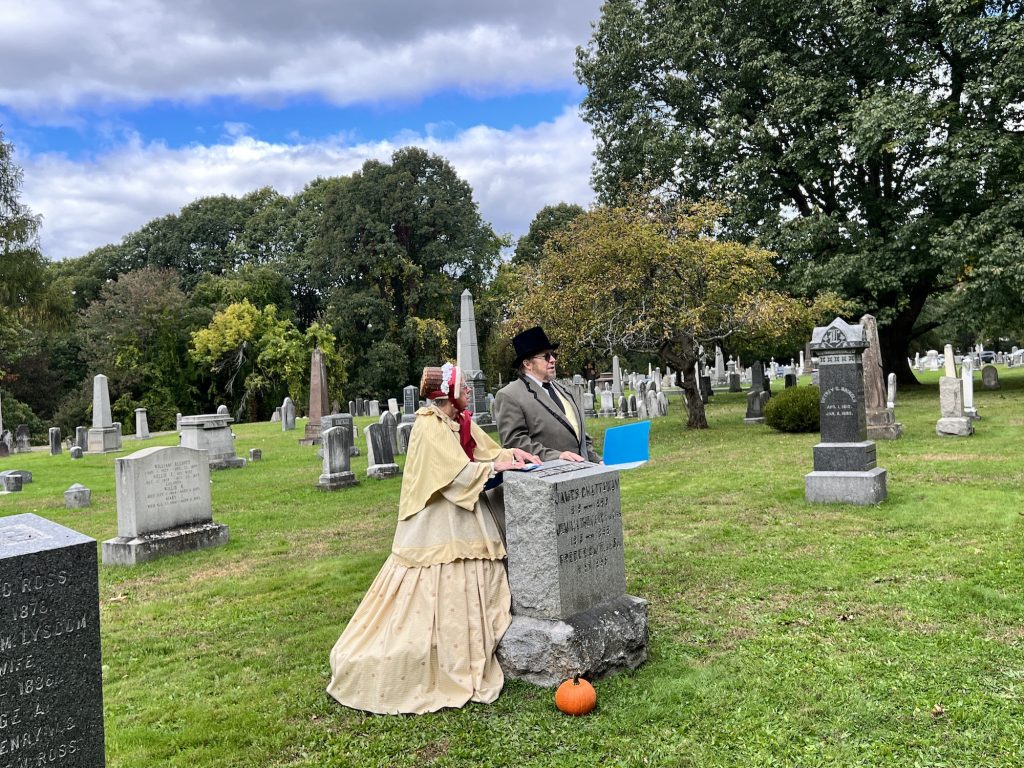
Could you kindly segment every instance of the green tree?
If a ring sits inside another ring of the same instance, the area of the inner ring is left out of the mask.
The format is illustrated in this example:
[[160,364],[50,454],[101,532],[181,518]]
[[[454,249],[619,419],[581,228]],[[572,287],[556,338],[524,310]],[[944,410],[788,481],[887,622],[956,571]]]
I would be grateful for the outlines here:
[[589,45],[577,52],[577,75],[589,91],[582,109],[598,140],[594,181],[602,200],[615,200],[629,181],[687,198],[725,200],[732,210],[724,225],[730,236],[777,250],[792,289],[808,296],[827,287],[854,301],[854,312],[870,311],[878,317],[884,365],[904,383],[915,382],[906,360],[911,339],[929,329],[919,321],[928,300],[959,285],[984,282],[992,274],[977,268],[986,249],[1006,245],[995,257],[996,266],[1019,265],[1020,228],[1021,170],[1024,159],[1024,38],[1020,1],[889,0],[879,3],[833,0],[712,0],[678,4],[667,0],[608,0]]
[[542,258],[544,245],[553,234],[563,229],[585,210],[577,204],[559,203],[558,204],[545,206],[538,212],[532,221],[526,234],[519,238],[512,260],[512,264],[527,263],[536,263]]
[[714,206],[676,208],[658,199],[634,196],[623,205],[597,207],[577,218],[568,229],[552,237],[537,268],[524,270],[523,293],[515,305],[511,326],[516,330],[539,322],[552,337],[559,338],[569,364],[595,350],[609,357],[614,353],[647,352],[682,373],[690,428],[708,428],[694,370],[701,346],[712,350],[715,342],[738,337],[765,340],[809,335],[815,321],[835,308],[834,297],[822,297],[814,305],[788,297],[774,289],[773,253],[739,243],[717,240],[710,237],[723,210]]

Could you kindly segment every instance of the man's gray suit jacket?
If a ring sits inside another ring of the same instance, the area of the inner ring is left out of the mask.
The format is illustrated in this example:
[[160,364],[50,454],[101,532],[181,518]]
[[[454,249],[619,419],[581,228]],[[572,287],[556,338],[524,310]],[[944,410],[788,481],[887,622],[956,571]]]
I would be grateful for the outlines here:
[[[556,384],[552,384],[570,404],[569,413],[563,414],[547,392],[538,384],[529,378],[521,376],[498,391],[494,401],[494,412],[503,448],[517,447],[538,456],[544,461],[556,460],[562,451],[571,451],[596,464],[601,459],[594,450],[591,438],[586,434],[583,416],[573,398]],[[583,438],[579,440],[568,419],[574,419]]]

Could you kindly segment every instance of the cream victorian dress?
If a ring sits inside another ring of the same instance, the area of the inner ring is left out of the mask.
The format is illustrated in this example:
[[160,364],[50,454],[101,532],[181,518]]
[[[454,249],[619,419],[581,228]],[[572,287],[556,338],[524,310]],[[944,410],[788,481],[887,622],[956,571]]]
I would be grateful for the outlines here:
[[392,551],[329,655],[333,675],[326,691],[343,705],[377,713],[421,713],[463,705],[469,701],[492,703],[500,693],[505,679],[494,652],[511,619],[511,599],[503,560],[507,551],[483,490],[496,461],[513,461],[512,450],[500,448],[475,422],[471,428],[475,461],[470,461],[460,444],[457,424],[433,405],[419,410],[411,435]]

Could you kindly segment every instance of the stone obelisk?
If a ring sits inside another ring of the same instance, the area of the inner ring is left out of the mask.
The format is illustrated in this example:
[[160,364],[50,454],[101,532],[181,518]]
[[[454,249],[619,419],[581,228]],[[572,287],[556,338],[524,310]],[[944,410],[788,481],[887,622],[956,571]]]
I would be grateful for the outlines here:
[[329,413],[327,375],[322,352],[319,347],[315,347],[311,356],[311,367],[308,418],[303,439],[299,441],[300,445],[317,445],[321,443],[321,417]]
[[496,431],[496,426],[487,406],[486,391],[486,377],[481,369],[472,293],[467,288],[461,295],[461,319],[458,337],[457,356],[458,364],[463,368],[472,391],[470,409],[473,413],[473,420],[488,432]]

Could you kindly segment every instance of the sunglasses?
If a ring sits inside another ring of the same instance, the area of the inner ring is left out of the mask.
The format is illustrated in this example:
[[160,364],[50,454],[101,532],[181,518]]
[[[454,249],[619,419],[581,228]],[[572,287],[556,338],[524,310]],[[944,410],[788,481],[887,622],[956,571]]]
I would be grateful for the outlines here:
[[535,355],[530,359],[534,359],[543,358],[547,362],[557,359],[557,353],[550,351]]

